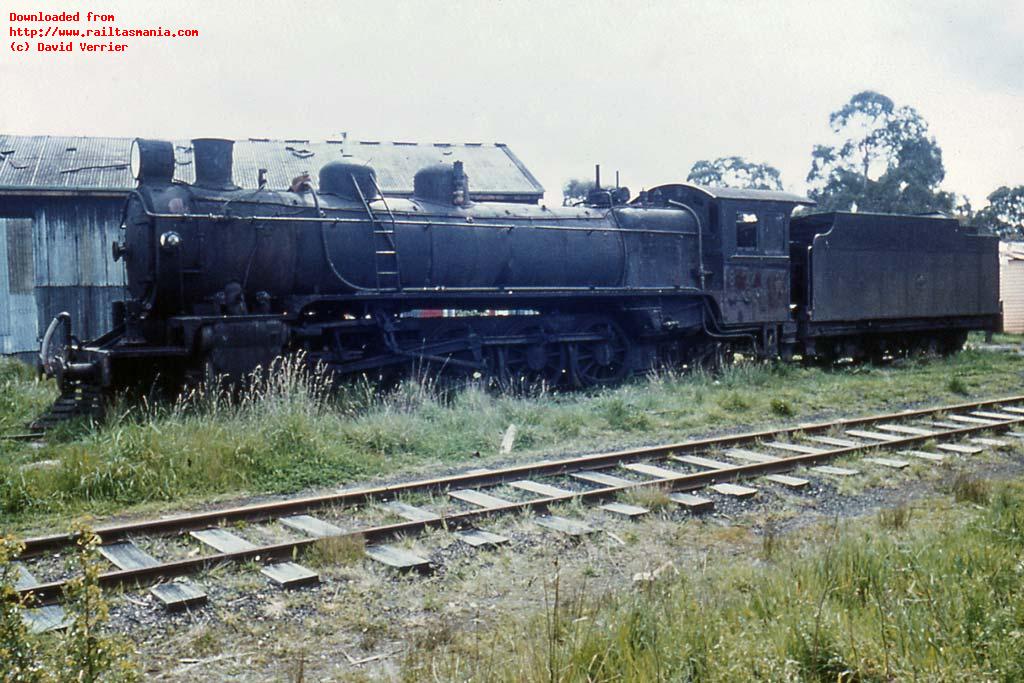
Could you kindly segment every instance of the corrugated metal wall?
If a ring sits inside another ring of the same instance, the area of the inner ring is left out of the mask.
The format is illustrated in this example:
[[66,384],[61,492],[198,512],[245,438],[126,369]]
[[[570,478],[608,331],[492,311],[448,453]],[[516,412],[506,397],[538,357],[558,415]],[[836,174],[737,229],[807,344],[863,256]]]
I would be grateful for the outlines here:
[[54,198],[39,203],[34,212],[36,223],[36,247],[37,285],[60,286],[118,286],[122,284],[122,266],[112,260],[110,245],[113,240],[120,238],[120,224],[123,200]]
[[123,297],[123,266],[113,261],[110,247],[113,241],[121,239],[120,228],[123,200],[99,198],[55,198],[40,203],[35,212],[35,236],[36,299],[39,329],[43,331],[53,317],[62,311],[71,313],[74,334],[83,339],[92,338],[110,329],[110,303]]
[[5,198],[0,201],[0,354],[25,354],[38,350],[38,338],[53,317],[63,310],[72,314],[74,334],[85,340],[110,330],[110,303],[123,297],[123,268],[112,260],[110,244],[119,237],[123,199],[116,197],[38,197],[28,198]]
[[1024,245],[1020,245],[1022,249],[1014,256],[1010,255],[1011,249],[1004,246],[1001,255],[1000,288],[1003,310],[1003,328],[1004,332],[1020,334],[1024,332]]
[[0,273],[0,352],[6,355],[34,350],[38,333],[36,303],[34,291],[33,234],[33,220],[26,218],[0,218],[0,267],[4,272]]

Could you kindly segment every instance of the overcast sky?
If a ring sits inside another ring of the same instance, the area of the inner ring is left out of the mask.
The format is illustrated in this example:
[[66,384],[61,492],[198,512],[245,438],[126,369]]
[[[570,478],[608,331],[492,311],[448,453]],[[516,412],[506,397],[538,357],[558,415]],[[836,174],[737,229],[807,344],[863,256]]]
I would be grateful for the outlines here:
[[115,13],[121,28],[157,26],[199,28],[199,39],[133,39],[126,54],[12,54],[6,41],[0,48],[0,133],[174,137],[277,137],[323,139],[345,130],[355,139],[508,143],[547,188],[550,201],[556,201],[567,177],[589,177],[599,161],[609,178],[617,168],[631,189],[684,179],[694,160],[736,154],[779,167],[788,190],[804,192],[812,145],[829,140],[828,115],[858,91],[871,88],[918,109],[945,153],[946,189],[968,194],[978,207],[987,193],[1001,184],[1024,184],[1024,3],[1018,0],[958,2],[688,1],[474,1],[349,2],[206,0],[95,0],[91,3],[7,0],[0,23],[7,42],[10,12],[95,10]]

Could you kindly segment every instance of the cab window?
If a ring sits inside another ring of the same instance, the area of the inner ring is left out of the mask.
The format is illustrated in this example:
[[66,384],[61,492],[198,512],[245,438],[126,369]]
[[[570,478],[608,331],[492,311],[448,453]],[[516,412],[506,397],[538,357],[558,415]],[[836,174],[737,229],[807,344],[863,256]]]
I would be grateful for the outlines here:
[[787,245],[786,242],[786,220],[784,214],[777,212],[768,212],[763,217],[764,226],[763,239],[763,249],[766,254],[785,254]]
[[738,250],[757,250],[758,246],[759,220],[757,213],[739,211],[736,215],[736,246]]

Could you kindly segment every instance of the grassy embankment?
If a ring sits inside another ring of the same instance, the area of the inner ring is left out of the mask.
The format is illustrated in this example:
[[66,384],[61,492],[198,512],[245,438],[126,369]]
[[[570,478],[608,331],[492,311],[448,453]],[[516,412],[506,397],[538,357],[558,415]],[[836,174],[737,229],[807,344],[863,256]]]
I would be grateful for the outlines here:
[[544,610],[481,632],[463,632],[444,643],[409,650],[402,667],[402,680],[611,682],[686,681],[817,681],[832,683],[879,681],[1024,681],[1024,532],[1024,484],[1001,485],[992,493],[987,483],[960,478],[947,499],[931,500],[911,514],[904,508],[879,512],[877,517],[811,533],[803,539],[763,539],[759,553],[719,551],[698,568],[609,595],[590,595],[585,586],[547,585]]
[[[827,414],[867,412],[915,402],[952,402],[970,397],[1024,393],[1019,355],[967,351],[953,358],[907,360],[884,367],[865,366],[827,371],[790,365],[739,365],[718,376],[665,374],[603,391],[524,397],[499,396],[474,388],[444,394],[412,381],[384,396],[357,382],[329,398],[296,373],[284,372],[238,406],[201,398],[187,406],[163,407],[118,406],[103,424],[93,427],[81,423],[57,430],[42,448],[6,440],[0,445],[0,531],[39,526],[74,514],[103,514],[143,506],[152,508],[228,495],[287,492],[309,487],[337,484],[401,470],[449,465],[495,457],[504,431],[512,423],[518,427],[514,457],[611,448],[632,443],[666,441],[691,434],[773,422],[790,422]],[[38,382],[29,370],[13,362],[0,362],[0,433],[17,432],[54,397],[52,384]]]

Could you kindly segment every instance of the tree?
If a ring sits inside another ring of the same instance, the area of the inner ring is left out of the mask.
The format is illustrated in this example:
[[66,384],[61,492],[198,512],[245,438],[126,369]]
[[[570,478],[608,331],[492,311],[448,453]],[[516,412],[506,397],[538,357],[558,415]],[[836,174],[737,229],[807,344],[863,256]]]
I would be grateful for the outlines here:
[[934,138],[929,136],[927,122],[910,106],[897,107],[891,99],[873,90],[856,93],[843,107],[829,115],[830,127],[839,140],[836,145],[815,145],[812,154],[812,165],[806,181],[812,185],[810,196],[818,202],[819,208],[829,210],[852,210],[911,213],[950,212],[954,209],[955,196],[938,188],[945,175],[941,150]]
[[586,201],[590,192],[595,188],[595,184],[593,180],[579,179],[569,179],[563,187],[563,206],[568,206],[580,202]]
[[989,204],[975,214],[973,223],[988,229],[1002,238],[1017,240],[1024,239],[1024,184],[1012,187],[1002,186],[987,196]]
[[687,177],[687,182],[708,186],[781,191],[783,189],[779,170],[768,164],[749,162],[740,156],[719,157],[713,161],[701,160],[694,163]]

